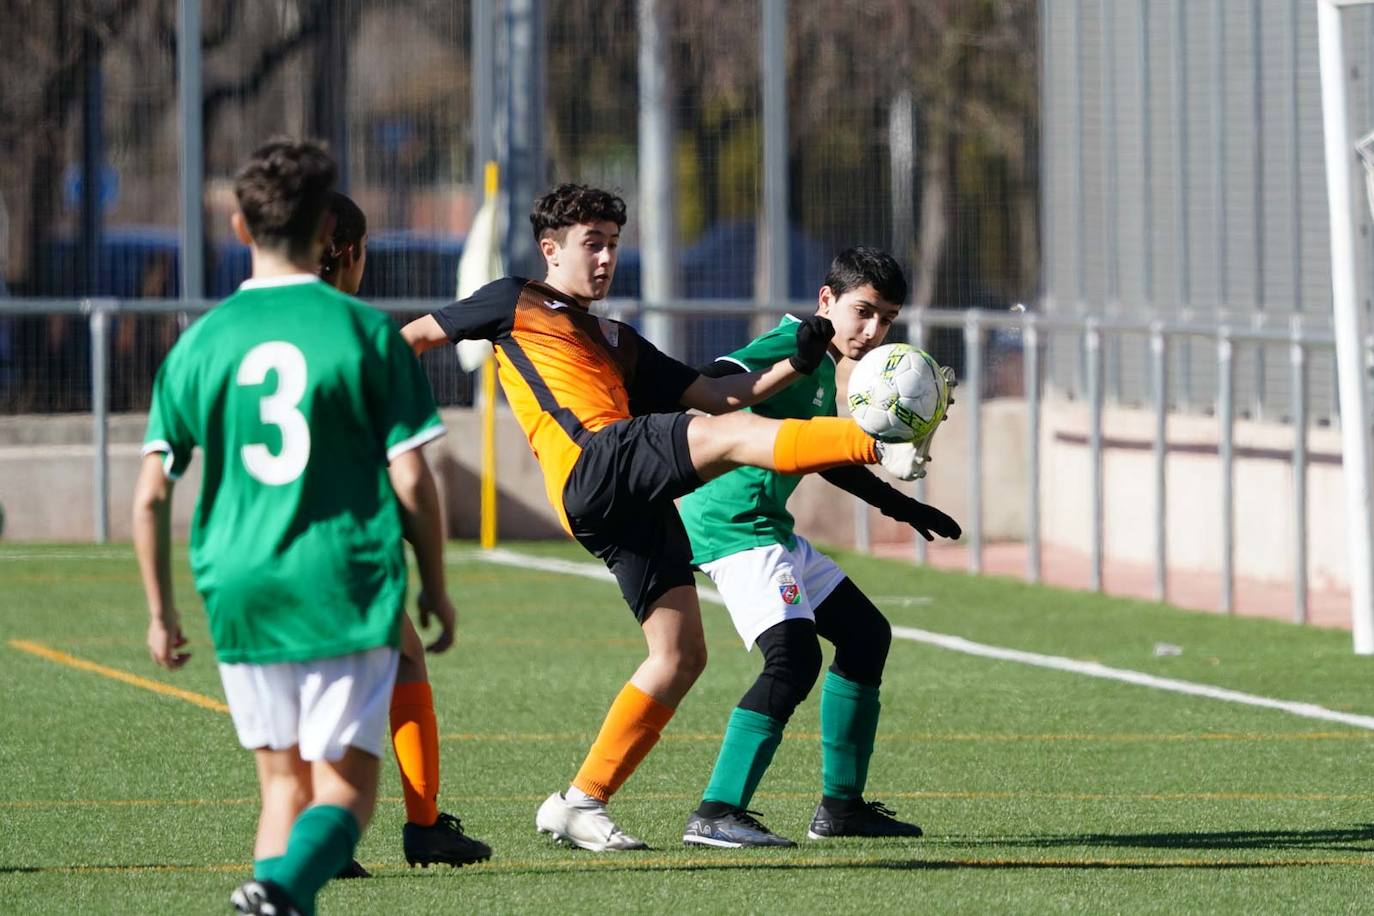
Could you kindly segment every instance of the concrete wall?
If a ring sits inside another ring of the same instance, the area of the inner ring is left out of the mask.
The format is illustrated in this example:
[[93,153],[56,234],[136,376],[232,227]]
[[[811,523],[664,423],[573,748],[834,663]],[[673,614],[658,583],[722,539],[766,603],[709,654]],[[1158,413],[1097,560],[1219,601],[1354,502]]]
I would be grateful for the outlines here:
[[[1236,575],[1277,583],[1291,582],[1294,533],[1292,445],[1292,429],[1286,425],[1245,421],[1236,422],[1234,434],[1234,535]],[[1212,572],[1220,570],[1222,542],[1221,467],[1216,452],[1220,432],[1215,418],[1174,415],[1169,418],[1166,459],[1167,564],[1174,570]],[[1104,546],[1107,557],[1141,563],[1154,562],[1153,412],[1114,408],[1104,410]],[[1042,539],[1086,553],[1091,543],[1087,406],[1078,403],[1052,402],[1045,405],[1041,434]],[[1314,428],[1308,432],[1308,576],[1313,588],[1348,588],[1347,554],[1344,543],[1344,487],[1338,429]]]
[[[85,415],[0,417],[0,503],[7,515],[4,537],[16,540],[89,540],[93,530],[91,419]],[[984,536],[992,540],[1022,539],[1025,531],[1025,416],[1021,401],[994,401],[984,407],[984,453],[999,460],[984,462]],[[523,436],[507,410],[498,411],[498,479],[500,536],[516,539],[559,537],[562,533],[546,498],[542,476]],[[443,411],[448,434],[425,449],[440,485],[450,536],[466,538],[478,536],[478,476],[481,438],[478,414],[470,410]],[[967,463],[961,459],[968,437],[967,416],[956,407],[937,436],[925,498],[967,524]],[[819,478],[808,478],[791,501],[800,532],[818,542],[846,546],[854,544],[855,511],[849,498]],[[111,537],[128,539],[132,492],[146,418],[139,415],[114,416],[110,423]],[[174,534],[185,538],[200,485],[200,462],[195,459],[174,494]],[[869,510],[873,542],[911,540],[911,530]],[[896,484],[911,493],[913,484]]]
[[[0,505],[6,514],[4,537],[15,540],[90,540],[93,530],[93,455],[91,421],[87,415],[0,417]],[[503,537],[542,538],[558,536],[562,533],[547,503],[542,478],[520,430],[505,410],[498,414],[499,512]],[[425,450],[437,477],[451,537],[475,537],[477,532],[480,431],[478,415],[469,409],[442,412],[448,434]],[[113,539],[129,539],[132,498],[146,416],[123,415],[110,418],[110,530]],[[200,460],[194,460],[174,492],[173,511],[174,536],[186,538],[200,484]]]
[[[4,537],[16,540],[89,540],[92,532],[92,455],[89,417],[0,417],[0,504],[8,515]],[[1235,538],[1237,575],[1276,582],[1290,582],[1293,535],[1291,430],[1281,425],[1239,421],[1235,433]],[[1175,570],[1217,571],[1221,561],[1221,513],[1215,419],[1175,415],[1169,420],[1168,485],[1168,563]],[[1114,408],[1104,411],[1105,551],[1112,558],[1147,564],[1153,559],[1153,417],[1150,411]],[[1087,407],[1079,403],[1051,400],[1043,405],[1041,436],[1041,536],[1044,542],[1088,553],[1091,543]],[[982,410],[982,506],[985,543],[1026,538],[1027,424],[1024,401],[1008,398],[986,402]],[[1339,431],[1317,427],[1309,431],[1309,580],[1314,588],[1347,588]],[[500,537],[522,539],[561,536],[533,456],[508,411],[498,411]],[[480,418],[471,410],[444,411],[448,435],[426,449],[440,484],[450,537],[477,536]],[[936,437],[925,498],[968,526],[968,415],[961,402]],[[801,533],[818,542],[846,546],[854,544],[855,511],[852,501],[816,476],[803,481],[791,503]],[[111,419],[111,536],[128,539],[131,497],[145,417],[122,416]],[[199,462],[195,460],[174,496],[174,532],[185,538],[199,483]],[[913,542],[911,530],[868,509],[872,542]]]

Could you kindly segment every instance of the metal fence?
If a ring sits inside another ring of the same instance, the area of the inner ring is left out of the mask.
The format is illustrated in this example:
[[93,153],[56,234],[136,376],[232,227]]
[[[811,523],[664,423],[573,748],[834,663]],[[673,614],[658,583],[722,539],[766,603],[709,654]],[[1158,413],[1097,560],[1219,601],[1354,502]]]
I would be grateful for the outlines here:
[[[1218,425],[1216,449],[1221,468],[1217,498],[1221,519],[1221,606],[1234,608],[1234,506],[1235,422],[1242,414],[1235,396],[1237,367],[1261,351],[1283,350],[1288,364],[1287,414],[1277,419],[1301,433],[1292,439],[1293,488],[1286,501],[1293,520],[1293,620],[1308,620],[1307,429],[1337,422],[1336,416],[1314,416],[1308,407],[1314,388],[1335,386],[1330,370],[1334,338],[1328,330],[1305,326],[1296,318],[1284,329],[1151,320],[1110,320],[1011,312],[908,309],[890,338],[920,345],[959,373],[958,409],[979,418],[984,402],[1007,397],[1023,399],[1027,422],[1027,580],[1041,580],[1041,409],[1047,395],[1079,402],[1087,406],[1091,505],[1091,586],[1101,591],[1105,556],[1103,454],[1112,444],[1104,436],[1103,409],[1110,404],[1143,407],[1153,413],[1153,596],[1168,600],[1166,495],[1167,422],[1183,391],[1176,354],[1186,347],[1215,353],[1218,395],[1213,408]],[[109,471],[107,429],[111,413],[145,410],[155,368],[177,335],[213,302],[90,299],[86,300],[0,300],[0,322],[67,322],[84,346],[71,348],[67,363],[49,368],[19,391],[56,383],[69,404],[90,412],[93,453],[95,540],[108,537]],[[732,349],[784,311],[742,301],[694,301],[647,307],[635,300],[609,300],[605,310],[627,321],[641,322],[651,314],[676,325],[687,361],[700,364]],[[960,452],[969,469],[965,531],[970,572],[982,572],[985,536],[983,514],[985,456],[981,422],[972,422]],[[1121,397],[1104,373],[1104,355],[1111,349],[1140,350],[1151,382],[1147,399],[1133,401]],[[449,348],[438,349],[423,360],[438,400],[445,405],[471,404],[471,378],[460,370]],[[443,300],[382,300],[376,303],[400,322],[433,309]],[[869,546],[866,512],[856,512],[856,542],[862,550]],[[0,413],[22,413],[26,401],[11,389],[10,400],[0,400]],[[1079,370],[1065,380],[1046,370],[1054,361],[1075,363]],[[913,554],[920,563],[927,560],[925,541],[913,535]],[[155,341],[121,353],[117,348],[128,339]],[[790,311],[810,311],[811,303],[796,302]]]

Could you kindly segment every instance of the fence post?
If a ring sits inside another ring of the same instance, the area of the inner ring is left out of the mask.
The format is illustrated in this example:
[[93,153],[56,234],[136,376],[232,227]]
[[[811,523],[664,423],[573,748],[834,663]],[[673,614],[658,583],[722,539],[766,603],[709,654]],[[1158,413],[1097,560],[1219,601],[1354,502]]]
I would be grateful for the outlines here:
[[100,299],[83,300],[82,307],[88,315],[91,350],[91,396],[93,463],[93,516],[93,541],[98,544],[105,544],[109,538],[108,383],[109,315],[118,305],[112,301]]
[[1292,454],[1293,484],[1292,496],[1294,517],[1293,574],[1294,597],[1293,618],[1295,623],[1303,624],[1308,621],[1307,554],[1307,372],[1305,348],[1302,342],[1300,321],[1295,315],[1291,322],[1292,338],[1290,349],[1292,400],[1291,420],[1294,434]]
[[1168,389],[1167,366],[1168,347],[1161,323],[1153,322],[1150,334],[1150,349],[1153,363],[1154,403],[1155,411],[1154,458],[1155,494],[1154,529],[1154,598],[1161,602],[1167,601],[1167,433]]
[[968,452],[967,468],[969,476],[967,486],[968,499],[969,543],[968,570],[976,575],[982,571],[981,463],[981,399],[982,377],[981,357],[982,329],[979,312],[974,308],[966,312],[964,331],[965,369],[966,376],[958,390],[969,417]]
[[1219,469],[1221,488],[1221,608],[1228,613],[1234,613],[1234,574],[1234,492],[1233,488],[1234,436],[1234,355],[1230,329],[1224,326],[1219,329],[1217,346],[1218,362],[1218,420],[1220,424]]
[[1022,334],[1024,386],[1027,408],[1028,427],[1027,562],[1027,578],[1030,583],[1039,583],[1042,573],[1040,526],[1040,425],[1041,419],[1039,377],[1039,333],[1037,319],[1027,314]]
[[1091,503],[1091,588],[1100,593],[1103,588],[1103,568],[1104,542],[1103,521],[1104,517],[1102,436],[1103,388],[1101,333],[1097,320],[1091,317],[1085,322],[1084,341],[1090,413],[1089,436]]

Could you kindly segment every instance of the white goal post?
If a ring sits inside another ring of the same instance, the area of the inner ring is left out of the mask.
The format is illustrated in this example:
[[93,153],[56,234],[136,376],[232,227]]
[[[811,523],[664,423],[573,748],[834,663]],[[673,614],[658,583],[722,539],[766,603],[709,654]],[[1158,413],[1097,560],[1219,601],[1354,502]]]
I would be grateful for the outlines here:
[[[1354,648],[1357,654],[1374,654],[1374,507],[1371,503],[1371,449],[1370,416],[1365,357],[1368,325],[1357,296],[1355,248],[1356,228],[1354,219],[1351,175],[1355,150],[1347,124],[1346,81],[1342,7],[1371,4],[1374,0],[1317,0],[1322,109],[1330,225],[1331,273],[1346,500]],[[1374,125],[1360,125],[1361,135]]]

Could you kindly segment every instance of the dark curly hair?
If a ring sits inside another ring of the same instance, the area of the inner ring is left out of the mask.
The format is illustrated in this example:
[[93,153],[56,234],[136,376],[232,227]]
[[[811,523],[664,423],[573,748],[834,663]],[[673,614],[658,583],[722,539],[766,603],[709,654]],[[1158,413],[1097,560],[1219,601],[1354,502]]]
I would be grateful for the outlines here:
[[879,248],[861,246],[844,250],[834,258],[824,281],[837,299],[848,291],[869,284],[885,302],[901,306],[908,296],[908,285],[900,265],[891,254]]
[[337,165],[322,146],[313,142],[281,138],[275,138],[254,151],[250,159],[235,175],[234,188],[239,207],[256,244],[263,248],[284,251],[291,257],[309,256],[313,236],[319,229],[337,173]]
[[344,250],[350,246],[357,246],[367,232],[367,224],[365,215],[353,200],[340,192],[332,191],[328,199],[327,210],[335,216],[335,223],[329,244],[321,257],[320,273],[323,278],[330,279],[338,269]]
[[562,245],[569,228],[576,225],[607,221],[623,226],[627,220],[624,200],[608,191],[577,184],[563,183],[535,201],[529,217],[536,242],[551,235]]

